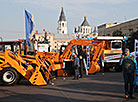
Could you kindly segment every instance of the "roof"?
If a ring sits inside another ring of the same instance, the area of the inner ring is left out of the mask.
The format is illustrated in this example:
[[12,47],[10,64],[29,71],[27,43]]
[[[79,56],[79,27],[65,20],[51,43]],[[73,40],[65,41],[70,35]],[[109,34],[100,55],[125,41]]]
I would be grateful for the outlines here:
[[85,15],[83,23],[82,22],[81,26],[90,26],[87,21],[86,17]]
[[63,6],[61,12],[59,19],[59,21],[66,21],[65,15],[63,10]]
[[123,40],[123,37],[119,36],[114,37],[112,36],[99,36],[95,39],[104,40]]
[[54,34],[54,39],[61,39],[68,40],[72,40],[73,38],[72,39],[72,34]]
[[16,40],[12,41],[0,41],[0,44],[11,44],[19,42],[19,40]]

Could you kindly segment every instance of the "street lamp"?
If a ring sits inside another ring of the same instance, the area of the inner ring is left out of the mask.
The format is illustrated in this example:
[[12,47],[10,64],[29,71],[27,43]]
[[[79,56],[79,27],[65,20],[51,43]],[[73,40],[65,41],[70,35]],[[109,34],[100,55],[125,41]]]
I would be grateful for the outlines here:
[[[2,49],[3,45],[0,45],[0,51],[4,50]],[[3,41],[2,37],[0,37],[1,41]]]
[[3,41],[2,37],[0,37],[1,41]]

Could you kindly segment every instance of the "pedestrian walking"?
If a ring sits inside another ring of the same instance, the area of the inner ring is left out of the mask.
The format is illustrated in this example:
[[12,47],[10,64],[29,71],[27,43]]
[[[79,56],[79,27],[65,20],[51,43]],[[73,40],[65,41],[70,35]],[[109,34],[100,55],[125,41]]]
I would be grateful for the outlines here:
[[76,53],[73,53],[74,60],[73,63],[74,75],[74,79],[77,80],[79,79],[79,66],[80,68],[79,58],[78,58]]
[[[123,75],[124,80],[125,92],[125,97],[126,99],[130,98],[131,99],[135,99],[135,96],[133,95],[134,89],[134,84],[135,76],[137,75],[138,75],[137,61],[136,60],[134,56],[130,54],[130,52],[128,48],[126,48],[124,52],[124,56],[123,54],[122,57],[120,61],[120,65],[122,65]],[[137,74],[135,75],[135,71]]]

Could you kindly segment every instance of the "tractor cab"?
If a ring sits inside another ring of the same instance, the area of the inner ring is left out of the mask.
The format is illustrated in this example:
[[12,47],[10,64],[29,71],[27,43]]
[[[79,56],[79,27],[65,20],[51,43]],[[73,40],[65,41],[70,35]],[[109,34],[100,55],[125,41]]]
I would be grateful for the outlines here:
[[24,55],[34,55],[36,50],[35,51],[35,46],[34,45],[36,44],[35,40],[31,40],[31,43],[29,47],[26,43],[26,39],[18,39],[20,40],[8,41],[1,41],[0,44],[0,50],[1,52],[5,52],[5,50],[9,50],[16,53]]
[[19,54],[26,55],[34,55],[36,51],[35,50],[35,45],[34,47],[35,43],[35,40],[31,40],[30,46],[27,45],[26,40],[27,39],[19,39]]
[[12,50],[10,51],[14,52],[18,49],[19,45],[18,47],[19,43],[19,41],[17,40],[13,40],[15,41],[1,41],[0,44],[0,50],[1,52],[5,52],[5,50]]
[[66,45],[61,45],[60,49],[59,53],[60,51],[60,55],[62,55],[62,54],[66,48],[68,46]]

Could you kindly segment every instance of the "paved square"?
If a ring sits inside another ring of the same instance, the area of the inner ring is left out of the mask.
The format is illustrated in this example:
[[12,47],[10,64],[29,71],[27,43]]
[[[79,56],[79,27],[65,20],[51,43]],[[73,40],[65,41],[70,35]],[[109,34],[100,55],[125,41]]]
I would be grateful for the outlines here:
[[138,93],[135,94],[137,99],[133,100],[128,100],[124,99],[124,93],[123,80],[122,73],[115,73],[109,72],[111,73],[106,73],[105,72],[104,77],[102,73],[98,73],[94,75],[84,76],[86,77],[81,78],[78,80],[73,80],[72,81],[73,77],[67,77],[66,80],[62,80],[64,79],[61,77],[58,78],[54,81],[55,85],[39,86],[34,86],[30,85],[27,81],[23,80],[17,85],[11,86],[0,86],[0,102],[138,102]]

